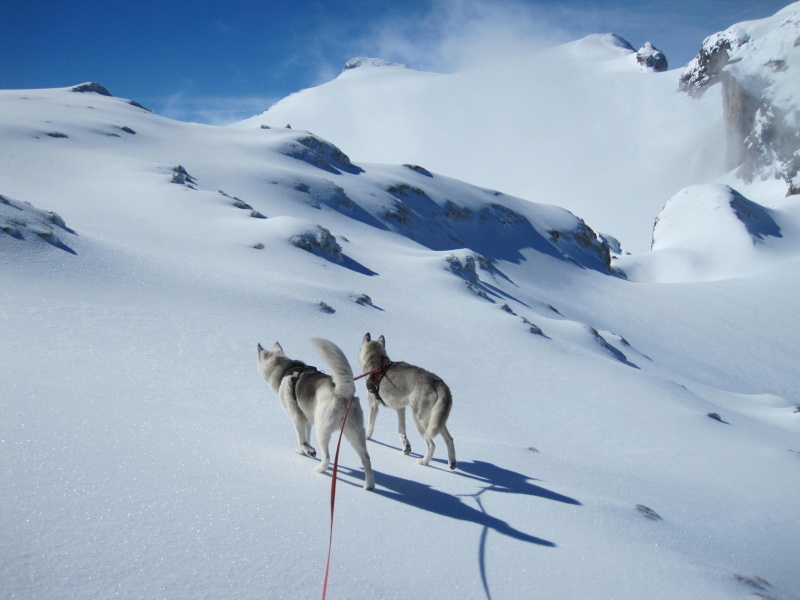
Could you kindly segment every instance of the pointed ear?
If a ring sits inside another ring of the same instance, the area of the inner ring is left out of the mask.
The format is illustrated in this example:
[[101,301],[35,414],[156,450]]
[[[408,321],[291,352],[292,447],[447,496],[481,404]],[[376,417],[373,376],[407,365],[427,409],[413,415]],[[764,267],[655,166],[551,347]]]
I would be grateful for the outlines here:
[[282,354],[283,354],[283,350],[279,343],[277,342],[276,342],[273,347],[273,350]]
[[383,348],[385,349],[386,345],[385,341],[385,337],[382,335],[378,338],[378,341]]
[[258,353],[260,354],[263,350],[263,348],[259,342],[258,344]]
[[371,336],[369,332],[368,333],[367,332],[362,340],[362,344],[367,343],[371,341]]

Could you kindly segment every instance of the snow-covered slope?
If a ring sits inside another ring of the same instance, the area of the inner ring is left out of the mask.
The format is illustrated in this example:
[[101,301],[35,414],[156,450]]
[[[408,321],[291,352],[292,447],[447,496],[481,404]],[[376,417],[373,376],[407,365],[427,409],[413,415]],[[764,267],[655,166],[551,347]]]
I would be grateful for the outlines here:
[[[363,333],[384,334],[391,358],[421,365],[444,377],[456,399],[448,425],[456,440],[459,468],[449,471],[439,442],[432,468],[416,465],[422,440],[410,431],[413,458],[400,453],[394,416],[383,410],[370,448],[377,489],[364,493],[359,459],[342,444],[328,598],[797,598],[796,548],[800,548],[798,406],[800,331],[795,299],[800,288],[797,211],[779,206],[762,212],[727,187],[694,188],[668,202],[656,227],[654,253],[724,246],[739,252],[753,242],[780,254],[781,261],[759,260],[743,269],[660,283],[644,257],[636,266],[637,281],[626,280],[617,265],[640,257],[608,259],[608,246],[581,219],[566,210],[475,187],[412,164],[385,165],[349,159],[344,145],[296,129],[220,128],[170,121],[94,87],[82,93],[65,90],[0,91],[0,349],[4,358],[0,386],[0,535],[0,589],[7,598],[299,598],[321,594],[329,529],[329,476],[313,472],[316,461],[296,455],[293,426],[256,370],[256,344],[279,341],[291,357],[318,363],[309,337],[322,336],[339,344],[354,365]],[[693,236],[682,230],[687,218],[708,223]],[[396,69],[411,79],[420,75],[401,67],[366,65],[353,69]]]
[[383,66],[364,60],[329,83],[288,96],[260,115],[235,126],[246,127],[293,125],[334,141],[355,159],[393,163],[411,163],[479,185],[496,188],[532,201],[558,204],[583,217],[601,231],[617,236],[628,251],[646,251],[653,219],[667,198],[686,185],[708,181],[724,172],[724,131],[719,98],[712,91],[700,102],[677,93],[679,71],[657,73],[637,63],[637,52],[621,37],[610,35],[596,35],[528,56],[510,56],[503,64],[456,74],[433,74],[395,65]]
[[657,218],[653,233],[652,252],[643,255],[622,257],[615,263],[629,278],[640,281],[698,281],[739,277],[780,264],[783,260],[795,258],[800,250],[796,229],[800,208],[795,198],[782,200],[773,208],[767,208],[748,199],[732,188],[719,184],[707,184],[685,188],[669,200]]

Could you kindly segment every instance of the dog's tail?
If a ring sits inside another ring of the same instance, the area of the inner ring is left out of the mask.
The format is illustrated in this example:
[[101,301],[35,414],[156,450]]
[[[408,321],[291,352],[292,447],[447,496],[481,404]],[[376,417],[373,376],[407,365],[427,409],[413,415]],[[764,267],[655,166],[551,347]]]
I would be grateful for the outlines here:
[[317,351],[331,370],[331,374],[337,395],[347,398],[352,398],[355,394],[355,386],[353,373],[350,364],[341,349],[331,341],[320,338],[313,338],[311,340]]
[[451,411],[453,401],[451,392],[448,386],[442,380],[437,378],[433,383],[432,388],[437,398],[431,410],[427,430],[425,435],[426,439],[432,439],[441,433],[442,428],[446,425],[447,420]]

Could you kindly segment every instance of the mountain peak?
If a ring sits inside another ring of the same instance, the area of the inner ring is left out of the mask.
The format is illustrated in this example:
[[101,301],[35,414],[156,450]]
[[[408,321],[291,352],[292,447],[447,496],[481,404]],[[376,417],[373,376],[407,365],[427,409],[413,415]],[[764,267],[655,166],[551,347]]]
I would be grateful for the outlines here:
[[636,57],[638,63],[643,66],[656,72],[662,72],[668,70],[668,62],[666,57],[662,51],[655,47],[648,41],[638,50]]

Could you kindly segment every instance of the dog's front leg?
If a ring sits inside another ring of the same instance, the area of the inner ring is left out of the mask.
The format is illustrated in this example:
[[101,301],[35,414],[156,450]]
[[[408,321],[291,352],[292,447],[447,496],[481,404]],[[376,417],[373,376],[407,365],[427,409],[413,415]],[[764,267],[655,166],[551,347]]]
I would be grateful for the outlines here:
[[366,438],[370,440],[373,434],[377,416],[379,408],[379,402],[375,396],[370,392],[368,395],[369,406],[370,406],[368,427],[366,433]]
[[398,425],[399,436],[401,441],[403,455],[409,455],[411,451],[411,446],[406,434],[405,407],[397,409]]

